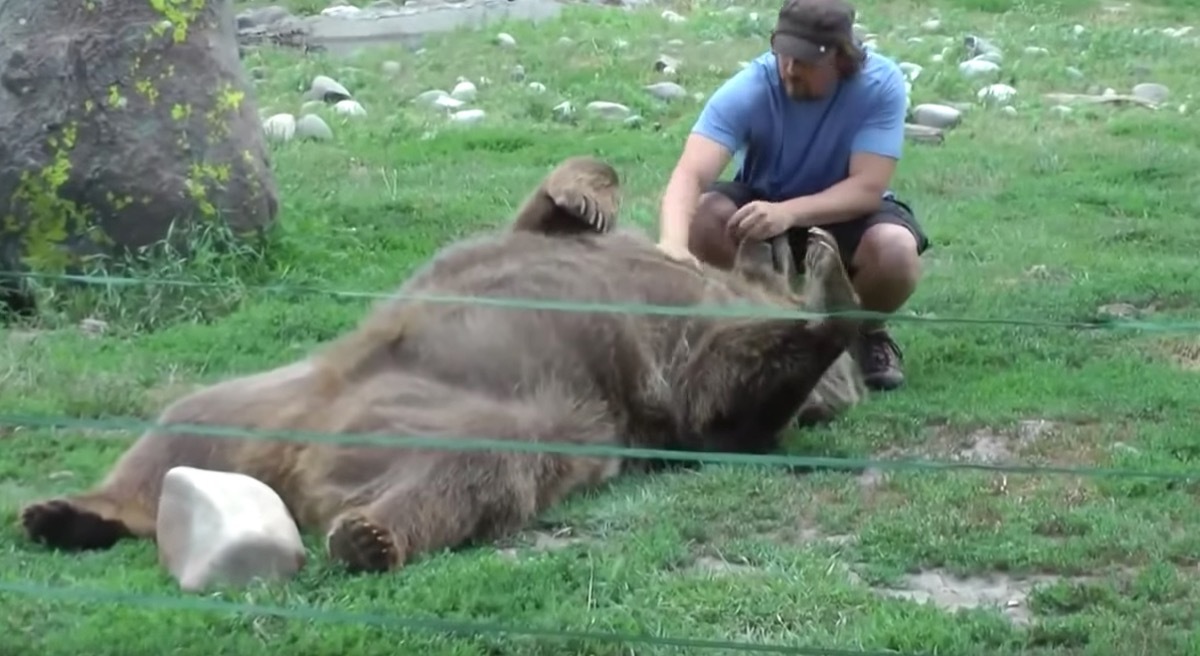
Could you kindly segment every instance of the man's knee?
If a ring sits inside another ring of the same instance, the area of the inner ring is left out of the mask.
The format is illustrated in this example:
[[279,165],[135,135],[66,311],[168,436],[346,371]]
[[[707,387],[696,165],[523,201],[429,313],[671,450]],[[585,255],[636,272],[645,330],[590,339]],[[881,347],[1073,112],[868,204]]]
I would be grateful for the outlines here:
[[854,255],[853,261],[856,271],[875,279],[889,279],[898,284],[902,282],[915,287],[921,276],[922,272],[918,238],[908,227],[895,223],[877,223],[872,225],[864,232]]
[[731,199],[717,192],[706,192],[701,195],[689,234],[689,248],[696,257],[713,265],[728,268],[732,265],[736,250],[733,241],[728,234],[726,227],[730,219],[737,210],[737,206]]

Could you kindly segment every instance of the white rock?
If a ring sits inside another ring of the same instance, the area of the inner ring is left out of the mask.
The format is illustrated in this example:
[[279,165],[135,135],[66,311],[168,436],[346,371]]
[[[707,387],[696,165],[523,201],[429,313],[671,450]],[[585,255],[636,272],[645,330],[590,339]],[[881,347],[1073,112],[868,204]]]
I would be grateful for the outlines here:
[[473,101],[477,94],[477,87],[471,82],[465,79],[459,81],[451,91],[449,95],[453,98],[466,102]]
[[496,40],[498,44],[504,47],[516,47],[516,39],[508,33],[502,32],[497,34]]
[[981,101],[1002,104],[1009,102],[1016,94],[1016,89],[1011,86],[1004,84],[992,84],[981,89],[977,94],[977,98]]
[[557,40],[557,44],[561,46],[568,46],[574,44],[573,40],[566,36],[562,36]]
[[262,124],[265,136],[270,140],[284,142],[290,141],[295,135],[297,125],[295,117],[289,113],[279,113],[271,116],[264,120]]
[[351,5],[333,5],[321,10],[320,15],[324,16],[342,18],[355,18],[363,11],[359,7]]
[[923,67],[917,64],[910,62],[900,62],[898,65],[910,82],[915,82],[923,70]]
[[1044,55],[1049,54],[1049,50],[1046,48],[1038,46],[1029,46],[1024,49],[1025,54],[1036,55]]
[[674,23],[680,23],[686,20],[683,16],[673,11],[669,10],[664,10],[661,15],[661,17],[669,22]]
[[435,107],[445,109],[455,110],[463,107],[466,103],[463,101],[448,95],[435,97],[431,104]]
[[1083,34],[1087,30],[1084,26],[1079,24],[1073,25],[1073,31],[1074,35],[1078,36]]
[[433,105],[441,98],[449,97],[449,93],[444,90],[440,89],[433,89],[421,93],[416,96],[413,101],[415,104]]
[[357,101],[352,99],[348,99],[337,102],[334,106],[334,111],[341,115],[350,116],[366,116],[366,109]]
[[912,121],[918,124],[941,129],[948,129],[956,126],[961,122],[962,112],[956,108],[945,105],[932,103],[925,103],[916,106],[913,111]]
[[1071,107],[1064,105],[1056,105],[1051,108],[1051,112],[1057,115],[1061,116],[1065,116],[1072,113],[1074,111]]
[[306,114],[299,119],[296,123],[296,134],[298,138],[303,139],[323,141],[329,140],[333,138],[333,134],[331,129],[328,125],[320,116],[313,114]]
[[402,68],[399,62],[388,60],[390,61],[384,61],[381,65],[381,70],[385,75],[392,76],[399,74],[401,72]]
[[1016,116],[1017,112],[1016,108],[1015,108],[1010,105],[1004,106],[1001,110],[1005,115],[1010,116]]
[[536,93],[542,93],[546,91],[546,86],[542,83],[534,81],[529,83],[528,86],[529,89]]
[[632,113],[628,107],[618,103],[606,101],[593,101],[585,107],[591,113],[602,118],[617,120],[625,119]]
[[997,63],[986,60],[976,59],[972,59],[960,63],[959,68],[960,72],[969,78],[974,78],[997,73],[1001,69]]
[[485,111],[481,109],[468,109],[455,112],[451,115],[451,121],[458,123],[471,124],[480,122],[486,115]]
[[175,466],[164,475],[156,523],[156,540],[160,562],[186,591],[199,591],[214,585],[243,585],[254,579],[275,580],[290,578],[305,565],[306,555],[298,528],[279,496],[263,483],[246,475]]
[[935,32],[939,30],[941,26],[941,21],[936,19],[932,19],[924,22],[921,25],[922,30],[929,32]]
[[346,99],[350,99],[352,95],[345,87],[335,80],[325,75],[316,75],[310,84],[310,92],[311,97],[322,100],[326,102],[335,102]]
[[680,99],[687,96],[687,92],[683,87],[676,83],[667,81],[647,85],[643,88],[655,97],[661,100],[668,101]]
[[1156,83],[1147,82],[1138,84],[1133,87],[1131,92],[1133,96],[1157,104],[1161,104],[1167,101],[1169,97],[1169,90],[1166,86]]

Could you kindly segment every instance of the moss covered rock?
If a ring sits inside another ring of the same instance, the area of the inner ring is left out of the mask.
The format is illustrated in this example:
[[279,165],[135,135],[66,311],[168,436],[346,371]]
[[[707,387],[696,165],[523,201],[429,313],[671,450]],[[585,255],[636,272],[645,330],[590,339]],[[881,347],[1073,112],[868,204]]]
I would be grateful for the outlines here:
[[196,221],[220,221],[239,233],[257,233],[274,221],[278,207],[277,190],[249,81],[239,60],[234,16],[227,0],[10,0],[0,4],[0,269],[65,270],[82,255],[136,248],[164,239],[172,227],[181,235]]

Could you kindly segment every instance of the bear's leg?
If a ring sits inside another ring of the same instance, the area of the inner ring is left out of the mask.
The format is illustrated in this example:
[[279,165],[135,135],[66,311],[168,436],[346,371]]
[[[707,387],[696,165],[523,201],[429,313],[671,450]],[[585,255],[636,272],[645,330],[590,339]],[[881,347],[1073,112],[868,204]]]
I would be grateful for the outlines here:
[[69,550],[109,549],[121,538],[153,539],[156,533],[156,517],[163,476],[174,466],[191,466],[201,468],[224,467],[226,450],[234,447],[232,441],[157,432],[152,430],[141,437],[119,459],[103,482],[88,492],[34,502],[21,510],[20,519],[25,533],[32,540],[56,549]]
[[[684,399],[689,430],[704,437],[709,450],[763,453],[775,450],[779,433],[787,427],[832,364],[844,354],[858,334],[860,319],[845,317],[828,317],[817,319],[741,319],[720,323],[705,334],[679,375],[680,398]],[[838,254],[835,240],[824,230],[813,229],[806,256],[806,274],[820,303],[831,311],[857,308],[856,296]]]
[[615,228],[620,206],[620,186],[618,173],[607,163],[591,157],[572,157],[561,162],[525,200],[511,225],[512,230],[535,232],[551,235],[570,235],[588,233],[609,233]]
[[[379,572],[399,568],[421,554],[497,538],[522,530],[535,515],[577,490],[598,485],[619,473],[621,461],[614,457],[495,450],[437,450],[431,448],[406,452],[380,484],[372,484],[370,499],[344,511],[330,523],[326,541],[330,556],[355,572]],[[395,434],[420,434],[469,435],[525,443],[560,443],[618,446],[617,435],[604,412],[556,396],[551,399],[464,403],[436,427],[425,420],[418,425],[397,426],[387,432]],[[446,437],[448,447],[453,448],[453,437]],[[396,416],[403,417],[406,412],[398,408]]]
[[[824,248],[810,248],[806,253],[806,273],[803,291],[803,310],[820,313],[859,308],[859,299],[839,261],[828,258],[828,249],[836,249],[836,243],[830,234],[820,231],[810,235],[810,241],[824,244]],[[798,412],[798,424],[803,427],[830,422],[848,408],[862,401],[868,393],[860,368],[853,355],[853,348],[842,353],[823,375]]]

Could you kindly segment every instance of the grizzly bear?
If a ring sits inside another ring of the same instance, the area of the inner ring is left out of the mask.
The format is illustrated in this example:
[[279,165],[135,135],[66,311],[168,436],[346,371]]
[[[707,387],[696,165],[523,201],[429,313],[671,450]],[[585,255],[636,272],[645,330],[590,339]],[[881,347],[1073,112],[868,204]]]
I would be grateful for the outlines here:
[[[863,389],[847,350],[859,331],[859,320],[830,313],[859,307],[831,235],[813,229],[807,248],[803,293],[791,290],[791,255],[784,239],[741,244],[735,268],[727,271],[673,261],[642,233],[616,228],[620,189],[616,171],[604,162],[582,156],[563,161],[528,198],[509,228],[467,238],[440,250],[391,297],[377,304],[356,328],[300,361],[212,384],[172,402],[91,491],[32,503],[20,515],[29,538],[59,549],[105,549],[124,537],[153,539],[163,475],[176,465],[241,473],[262,481],[278,493],[302,530],[323,532],[330,557],[353,571],[384,571],[400,567],[424,553],[507,536],[573,492],[596,486],[645,461],[611,455],[580,455],[558,450],[454,448],[457,440],[487,438],[514,443],[762,453],[776,450],[785,431],[802,416],[833,417],[859,401]],[[203,437],[196,425],[348,435],[423,437],[442,447],[332,443],[285,438],[239,439]],[[707,316],[683,311],[754,304],[774,311],[766,316]],[[544,304],[655,305],[657,312],[637,313],[555,307]],[[817,318],[798,316],[797,309],[826,312]]]

